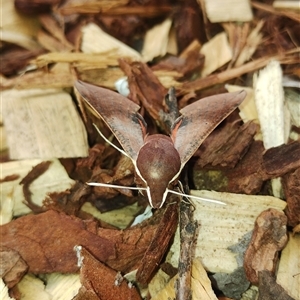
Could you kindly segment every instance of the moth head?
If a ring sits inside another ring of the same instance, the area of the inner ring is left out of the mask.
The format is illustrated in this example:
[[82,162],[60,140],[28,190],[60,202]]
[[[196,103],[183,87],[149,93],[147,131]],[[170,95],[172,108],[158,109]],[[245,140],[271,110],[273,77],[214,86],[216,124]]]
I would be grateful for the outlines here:
[[166,200],[169,185],[178,177],[181,167],[180,157],[171,139],[167,136],[156,134],[146,137],[144,145],[140,148],[136,162],[136,171],[146,185],[147,194],[150,205],[154,208],[160,208]]

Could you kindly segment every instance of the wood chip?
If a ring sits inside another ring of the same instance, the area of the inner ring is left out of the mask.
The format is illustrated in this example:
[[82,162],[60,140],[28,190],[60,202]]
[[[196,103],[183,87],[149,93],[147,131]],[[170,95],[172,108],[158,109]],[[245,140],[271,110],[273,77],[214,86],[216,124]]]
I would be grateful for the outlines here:
[[13,159],[44,158],[55,157],[80,157],[88,155],[88,148],[86,132],[83,123],[78,114],[69,94],[59,90],[49,90],[27,90],[23,91],[11,90],[3,92],[2,96],[4,121],[6,129],[10,156]]
[[[211,283],[203,266],[200,258],[196,257],[193,261],[192,266],[192,283],[191,281],[192,287],[192,300],[216,300],[218,299],[215,294],[211,287]],[[178,277],[178,275],[170,280],[166,286],[153,297],[150,299],[155,300],[162,300],[175,299],[175,289],[174,285]]]
[[286,142],[288,136],[286,128],[290,128],[289,124],[285,124],[284,94],[282,84],[282,71],[279,62],[274,60],[269,63],[265,68],[260,71],[258,76],[254,78],[254,85],[256,106],[257,110],[265,148],[267,149],[278,146]]
[[289,234],[289,240],[286,246],[282,251],[278,269],[276,282],[284,288],[289,295],[295,299],[300,299],[300,250],[299,252],[300,246],[300,235],[295,235]]
[[[242,0],[244,1],[236,0],[228,0],[224,1],[220,0],[204,0],[206,13],[208,18],[212,23],[223,22],[247,22],[251,21],[253,17],[250,2],[249,0]],[[200,2],[200,0],[197,1]]]
[[81,48],[82,52],[87,53],[107,53],[112,50],[116,50],[116,57],[129,57],[136,60],[140,60],[141,58],[140,54],[136,51],[113,37],[104,32],[100,27],[93,23],[90,23],[82,28],[82,39]]
[[225,64],[229,62],[232,58],[232,51],[228,42],[227,36],[225,32],[223,32],[213,37],[209,42],[204,44],[200,50],[200,53],[204,55],[205,59],[203,68],[201,72],[201,77],[205,77],[213,72]]
[[[252,196],[239,194],[221,193],[206,191],[196,191],[192,190],[190,194],[200,197],[222,201],[228,205],[220,205],[193,200],[195,207],[194,217],[201,225],[195,248],[195,256],[199,256],[205,269],[210,272],[216,273],[220,272],[231,273],[238,267],[237,257],[235,253],[231,252],[228,247],[239,244],[244,236],[253,230],[253,225],[257,216],[263,211],[271,207],[282,211],[286,207],[286,202],[271,196]],[[173,265],[177,265],[179,246],[179,235],[176,233],[174,242],[171,248],[172,256],[171,261]]]
[[244,267],[247,278],[252,284],[258,284],[259,280],[259,271],[270,271],[274,276],[279,257],[279,253],[284,247],[288,241],[287,232],[287,218],[282,211],[270,208],[259,215],[256,220],[254,229],[250,243],[245,253],[244,262]]
[[168,43],[168,37],[171,29],[172,21],[171,19],[167,19],[163,22],[155,26],[146,32],[143,48],[142,51],[143,61],[146,62],[151,61],[156,57],[163,56],[167,53]]
[[[39,159],[34,160],[26,160],[6,162],[2,164],[2,176],[8,176],[12,174],[20,175],[12,181],[0,183],[0,187],[2,191],[1,207],[5,207],[6,211],[11,205],[11,209],[4,214],[3,208],[1,212],[6,217],[1,220],[6,222],[13,217],[22,215],[32,212],[24,203],[26,202],[20,182],[32,168],[43,161]],[[47,171],[33,182],[30,186],[32,202],[41,207],[43,201],[46,197],[48,193],[55,192],[61,192],[71,187],[75,182],[71,179],[70,179],[65,169],[57,159],[53,159]]]

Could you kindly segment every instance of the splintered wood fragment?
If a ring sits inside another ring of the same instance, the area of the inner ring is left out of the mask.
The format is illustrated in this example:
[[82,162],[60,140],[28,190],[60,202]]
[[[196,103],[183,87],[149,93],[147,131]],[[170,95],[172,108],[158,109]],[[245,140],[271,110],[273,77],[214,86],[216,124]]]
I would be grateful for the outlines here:
[[[215,294],[212,288],[211,283],[206,271],[203,266],[199,257],[197,257],[192,261],[191,288],[192,292],[191,297],[192,300],[216,300],[218,299]],[[175,283],[178,279],[178,275],[177,275],[171,279],[164,288],[151,298],[153,300],[164,300],[175,299]]]
[[43,30],[40,30],[37,34],[37,39],[39,43],[40,44],[46,49],[49,51],[56,52],[69,52],[71,49],[59,41],[52,36],[47,33]]
[[95,53],[108,53],[108,55],[110,51],[115,51],[115,58],[123,57],[127,57],[131,58],[135,60],[141,60],[141,57],[139,53],[125,44],[121,42],[115,38],[104,32],[100,27],[93,23],[90,23],[80,29],[82,30],[82,39],[81,48],[82,52],[90,54]]
[[225,64],[229,62],[232,58],[232,51],[228,42],[227,36],[225,32],[222,32],[214,37],[208,42],[204,44],[200,50],[200,53],[204,55],[205,59],[203,68],[201,72],[201,77],[205,77],[213,72]]
[[266,66],[270,61],[274,60],[278,60],[282,62],[290,63],[298,61],[298,57],[294,56],[299,53],[300,49],[296,48],[291,51],[286,52],[282,55],[271,56],[265,57],[260,58],[247,63],[241,66],[226,70],[217,74],[213,74],[208,76],[204,78],[197,79],[193,81],[189,82],[185,82],[180,89],[180,93],[186,93],[188,92],[201,90],[218,84],[223,83],[232,79],[240,76],[247,73],[250,73],[259,69]]
[[300,8],[299,1],[295,0],[294,1],[290,1],[284,0],[285,1],[279,0],[277,0],[273,2],[273,7],[277,9],[289,9],[293,10],[300,11]]
[[[5,217],[2,221],[6,219],[10,221],[12,217],[30,213],[32,211],[25,205],[26,201],[22,186],[20,182],[31,170],[35,166],[43,162],[39,159],[35,159],[33,160],[24,160],[7,162],[2,164],[2,172],[1,176],[5,177],[14,174],[19,175],[14,180],[0,183],[0,187],[2,192],[1,206],[6,209]],[[65,190],[70,188],[75,182],[71,179],[70,179],[65,169],[57,159],[52,159],[48,170],[31,183],[30,188],[32,202],[39,207],[42,207],[43,201],[47,196],[48,193],[65,191]],[[11,205],[11,211],[6,211]],[[3,208],[0,214],[4,213]]]
[[[279,146],[287,142],[290,129],[290,114],[284,102],[284,92],[282,84],[282,71],[279,61],[273,60],[253,78],[254,82],[255,100],[261,130],[265,149]],[[278,196],[280,195],[281,185],[279,180],[273,179],[272,182],[272,190],[273,194]]]
[[[252,20],[253,16],[251,8],[250,0],[225,0],[227,1],[219,0],[204,0],[206,13],[208,18],[212,23],[223,22],[248,22]],[[198,0],[199,3],[202,0]]]
[[126,279],[122,278],[118,279],[118,272],[108,267],[95,258],[91,253],[81,246],[77,246],[76,249],[78,252],[80,268],[80,279],[82,286],[77,294],[78,295],[71,299],[78,300],[85,299],[92,299],[88,296],[94,295],[93,299],[114,299],[125,300],[129,299],[134,300],[141,300],[139,293],[135,286],[130,286]]
[[54,18],[54,17],[50,15],[45,14],[39,16],[39,19],[43,27],[58,41],[65,47],[65,51],[69,50],[70,51],[74,49],[74,46],[66,39],[65,34],[62,28]]
[[140,265],[137,271],[136,278],[138,282],[142,284],[146,284],[150,281],[161,261],[166,252],[167,248],[169,247],[169,243],[173,236],[176,230],[178,221],[178,211],[176,197],[171,197],[175,199],[174,204],[169,204],[167,206],[159,225],[158,224],[157,230],[149,247],[146,251],[143,257],[140,262]]
[[[221,205],[193,200],[195,208],[194,217],[197,222],[201,223],[197,240],[195,244],[195,255],[200,257],[204,267],[208,271],[214,273],[224,272],[231,274],[239,265],[236,253],[231,252],[228,248],[233,245],[239,244],[245,235],[253,230],[253,225],[257,216],[263,211],[271,207],[282,211],[286,207],[286,202],[274,197],[268,196],[263,196],[223,193],[204,191],[198,191],[192,190],[191,195],[217,200],[224,202],[227,205]],[[179,237],[177,232],[171,250],[172,254],[170,258],[173,265],[177,265],[179,249]],[[239,255],[244,255],[241,252]]]
[[298,234],[295,235],[289,234],[289,240],[286,246],[283,250],[281,254],[277,275],[277,279],[276,282],[284,288],[289,295],[295,299],[300,299],[300,250],[299,252],[300,246],[300,235]]
[[256,220],[254,229],[250,243],[245,253],[244,262],[244,267],[247,278],[252,284],[258,284],[259,280],[259,271],[269,271],[274,275],[277,266],[278,258],[278,254],[285,246],[288,240],[286,224],[287,226],[287,218],[283,212],[270,208],[259,215]]
[[112,52],[98,53],[66,53],[54,52],[41,55],[36,58],[33,62],[40,68],[49,65],[49,64],[62,62],[63,63],[71,63],[75,66],[89,66],[89,68],[97,66],[99,68],[104,68],[110,66],[117,66],[119,57],[116,53],[115,49],[112,49]]
[[116,7],[108,7],[104,8],[102,3],[110,3],[110,1],[97,1],[88,3],[80,4],[67,4],[61,8],[57,10],[63,15],[68,15],[76,13],[89,14],[93,13],[96,14],[101,13],[102,15],[117,16],[137,15],[140,17],[151,18],[163,15],[169,14],[172,10],[174,6],[168,5],[147,5],[147,9],[145,9],[145,5],[128,6],[120,6],[116,3]]
[[11,158],[16,159],[41,158],[58,157],[80,157],[88,155],[88,146],[86,132],[82,121],[69,94],[60,90],[40,90],[37,89],[33,90],[25,90],[21,91],[15,90],[3,91],[2,96],[3,114],[5,126],[7,133],[8,144]]
[[235,66],[237,67],[242,65],[242,64],[250,59],[254,53],[261,42],[262,38],[263,37],[261,32],[260,32],[264,24],[264,21],[260,20],[252,31],[247,38],[246,44],[245,44],[238,57],[234,65]]
[[159,24],[148,30],[145,36],[142,52],[143,61],[148,62],[148,61],[152,61],[155,57],[164,56],[167,52],[168,42],[168,38],[170,31],[172,23],[172,19],[167,19],[160,24]]
[[[259,10],[261,10],[267,12],[271,14],[288,17],[289,18],[298,22],[300,22],[300,17],[299,13],[291,11],[283,10],[276,9],[271,5],[266,4],[255,1],[251,1],[251,5],[255,8]],[[294,1],[297,2],[299,1]]]
[[[4,90],[11,89],[18,89],[23,90],[36,89],[63,88],[72,87],[74,83],[74,77],[71,73],[70,67],[68,63],[58,63],[49,70],[38,70],[26,73],[21,76],[19,76],[9,79],[2,80],[0,83],[0,87]],[[47,63],[43,66],[45,66],[49,63]]]
[[285,124],[286,116],[284,102],[284,93],[282,83],[282,71],[279,62],[274,60],[269,63],[266,68],[262,69],[256,77],[254,77],[254,82],[255,100],[261,129],[265,148],[268,149],[272,147],[276,147],[286,142],[289,132],[290,124]]

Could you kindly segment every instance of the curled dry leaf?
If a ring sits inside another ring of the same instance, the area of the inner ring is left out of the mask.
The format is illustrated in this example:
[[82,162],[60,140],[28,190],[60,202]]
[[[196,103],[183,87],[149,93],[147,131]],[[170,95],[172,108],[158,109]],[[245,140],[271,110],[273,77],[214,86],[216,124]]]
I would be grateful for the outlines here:
[[246,249],[244,260],[244,266],[247,278],[252,284],[258,284],[259,280],[258,275],[260,271],[269,271],[274,273],[275,271],[278,259],[278,253],[286,244],[288,240],[286,229],[287,218],[283,212],[270,208],[259,215],[256,220],[253,235],[247,250]]

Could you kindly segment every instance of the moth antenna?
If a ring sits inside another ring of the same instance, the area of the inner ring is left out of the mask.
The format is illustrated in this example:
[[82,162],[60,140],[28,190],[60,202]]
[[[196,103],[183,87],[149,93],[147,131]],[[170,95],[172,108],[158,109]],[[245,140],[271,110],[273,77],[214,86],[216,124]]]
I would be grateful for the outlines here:
[[93,123],[93,125],[96,129],[99,134],[106,142],[117,150],[124,155],[130,158],[130,156],[124,151],[115,145],[109,140],[105,137],[97,126],[97,125]]
[[221,204],[221,205],[225,205],[227,204],[221,201],[210,199],[205,198],[196,196],[189,195],[182,193],[172,190],[168,189],[168,192],[181,196],[189,198],[198,200],[203,201],[214,203]]
[[108,187],[113,188],[124,189],[137,190],[141,191],[139,190],[147,190],[146,188],[140,187],[130,187],[117,185],[111,184],[102,183],[92,182],[88,182],[85,184],[92,186]]

